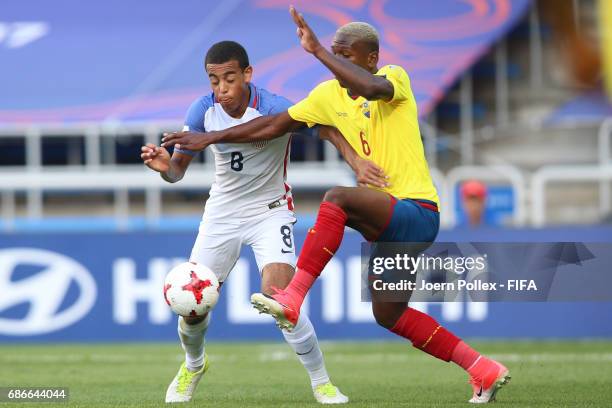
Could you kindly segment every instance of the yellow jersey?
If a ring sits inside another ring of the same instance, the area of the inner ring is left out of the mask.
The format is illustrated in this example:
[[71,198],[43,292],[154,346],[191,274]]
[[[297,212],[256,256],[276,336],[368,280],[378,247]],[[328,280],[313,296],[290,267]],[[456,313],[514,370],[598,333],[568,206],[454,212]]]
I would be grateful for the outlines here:
[[307,97],[288,109],[288,113],[294,120],[306,123],[310,127],[318,124],[336,127],[359,155],[372,161],[382,168],[389,178],[390,186],[379,190],[387,192],[398,198],[424,199],[439,203],[438,195],[429,172],[419,128],[416,102],[412,92],[408,75],[402,67],[395,65],[385,65],[376,74],[384,77],[392,83],[394,90],[393,98],[389,101],[380,100],[368,101],[360,96],[355,98],[350,96],[347,89],[341,87],[336,79],[323,82],[313,89]]

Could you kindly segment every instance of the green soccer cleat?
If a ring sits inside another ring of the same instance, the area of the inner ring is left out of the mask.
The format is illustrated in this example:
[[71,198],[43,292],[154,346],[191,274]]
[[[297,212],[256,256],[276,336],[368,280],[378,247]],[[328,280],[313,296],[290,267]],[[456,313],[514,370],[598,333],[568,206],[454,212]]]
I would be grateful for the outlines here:
[[186,367],[185,363],[182,364],[177,374],[172,381],[167,390],[166,395],[165,402],[170,403],[189,402],[191,399],[196,388],[204,373],[208,370],[209,364],[208,356],[205,353],[204,365],[198,372],[190,372]]
[[313,393],[316,400],[321,404],[343,404],[348,403],[349,399],[346,395],[342,394],[339,389],[330,382],[323,384],[319,385],[313,388]]

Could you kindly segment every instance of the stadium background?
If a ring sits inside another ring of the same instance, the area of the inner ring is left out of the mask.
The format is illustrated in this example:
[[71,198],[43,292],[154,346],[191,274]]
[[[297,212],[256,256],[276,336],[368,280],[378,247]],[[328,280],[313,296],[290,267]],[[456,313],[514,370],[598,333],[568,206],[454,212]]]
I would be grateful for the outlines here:
[[[189,254],[212,175],[210,155],[204,154],[178,185],[168,185],[140,163],[139,148],[144,141],[158,141],[162,131],[179,129],[184,112],[194,98],[210,91],[201,62],[209,45],[224,38],[240,41],[250,53],[256,84],[296,100],[330,74],[298,46],[284,0],[181,1],[177,2],[108,0],[103,2],[4,0],[0,12],[0,186],[2,209],[0,241],[0,342],[174,341],[175,323],[160,294],[164,272]],[[612,118],[609,89],[612,82],[612,7],[608,1],[451,0],[369,1],[363,0],[295,1],[326,45],[337,26],[356,19],[373,23],[382,33],[382,62],[402,65],[408,70],[419,105],[425,147],[442,200],[442,240],[527,242],[536,241],[608,242],[612,236],[610,195]],[[612,309],[610,303],[518,303],[512,304],[456,303],[420,305],[460,335],[487,338],[608,338],[612,336]],[[359,303],[357,272],[360,236],[348,232],[340,252],[309,299],[310,314],[321,339],[391,339],[374,323],[367,304]],[[324,191],[335,185],[351,185],[352,175],[331,147],[314,140],[298,139],[293,143],[289,180],[294,187],[298,213],[296,240],[299,247]],[[209,332],[210,340],[279,340],[271,320],[253,313],[247,299],[259,284],[252,254],[246,250],[228,282]],[[482,226],[468,226],[462,205],[461,182],[476,179],[488,187]]]

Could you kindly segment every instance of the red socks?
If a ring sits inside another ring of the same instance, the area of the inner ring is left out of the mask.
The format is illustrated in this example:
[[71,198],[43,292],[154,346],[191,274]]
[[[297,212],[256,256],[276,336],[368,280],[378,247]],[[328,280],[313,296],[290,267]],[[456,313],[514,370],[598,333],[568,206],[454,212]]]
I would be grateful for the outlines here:
[[305,297],[317,278],[305,270],[298,269],[287,287],[285,288],[284,293],[288,298],[291,305],[297,310],[299,310]]
[[347,217],[346,213],[338,206],[329,202],[322,202],[314,227],[309,230],[298,260],[297,265],[300,270],[306,271],[317,278],[339,247],[342,240]]
[[453,334],[438,324],[438,322],[428,315],[421,312],[408,306],[405,311],[390,331],[411,341],[414,347],[418,348],[444,361],[450,361],[454,349],[461,340]]
[[483,356],[464,342],[460,341],[452,354],[452,361],[468,372],[471,377],[482,380],[485,388],[489,388],[499,375],[500,371],[507,370],[504,366],[489,358]]
[[492,361],[482,356],[468,345],[453,334],[441,326],[430,316],[414,309],[408,307],[391,330],[394,333],[406,338],[412,342],[413,346],[420,349],[433,356],[445,361],[452,361],[464,369],[473,377],[482,378],[486,372],[491,371],[491,366],[496,364]]
[[322,202],[314,227],[309,230],[305,241],[297,262],[297,272],[290,283],[285,290],[285,293],[291,297],[296,303],[294,306],[299,307],[308,291],[339,247],[342,240],[345,226],[348,217],[344,211],[338,206],[330,202]]
[[476,362],[481,355],[464,342],[460,341],[455,348],[452,353],[451,360],[458,365],[468,372],[473,375],[470,370],[474,367]]

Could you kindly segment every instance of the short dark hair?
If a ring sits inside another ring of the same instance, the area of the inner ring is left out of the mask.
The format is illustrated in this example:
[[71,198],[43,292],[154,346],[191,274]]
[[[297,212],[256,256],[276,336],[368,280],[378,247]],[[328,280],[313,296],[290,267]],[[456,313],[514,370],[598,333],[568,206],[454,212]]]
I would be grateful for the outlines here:
[[205,67],[209,64],[219,64],[231,61],[232,60],[236,60],[243,71],[250,65],[248,56],[246,51],[242,45],[234,41],[222,41],[211,46],[206,55],[205,60]]

